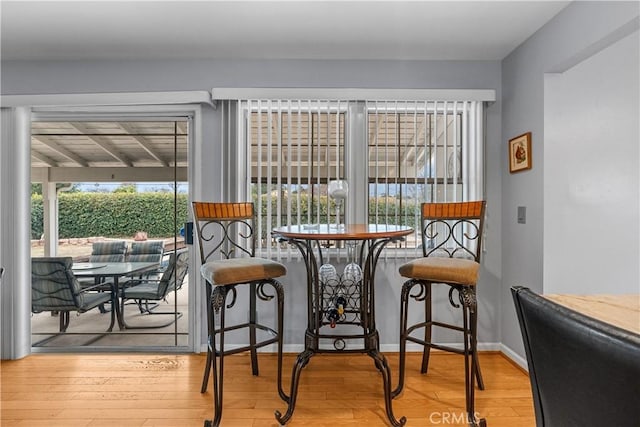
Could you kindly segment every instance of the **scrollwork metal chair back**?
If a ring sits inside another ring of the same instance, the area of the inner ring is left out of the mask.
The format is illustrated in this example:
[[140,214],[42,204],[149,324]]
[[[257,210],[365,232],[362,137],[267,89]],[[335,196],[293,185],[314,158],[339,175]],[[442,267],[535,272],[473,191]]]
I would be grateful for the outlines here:
[[229,259],[233,257],[243,256],[254,257],[257,236],[254,230],[253,207],[243,207],[236,212],[236,215],[241,215],[241,217],[234,217],[229,215],[229,213],[225,213],[220,217],[216,217],[215,214],[201,216],[197,225],[197,231],[202,242],[200,246],[200,255],[203,262],[216,258],[223,259]]
[[423,256],[447,256],[453,258],[465,258],[480,262],[482,243],[482,233],[484,218],[484,201],[463,203],[424,203],[421,208],[422,212],[422,242]]
[[[206,392],[210,373],[213,371],[214,419],[204,424],[208,426],[219,426],[222,415],[223,363],[226,355],[250,350],[253,375],[258,375],[257,349],[270,344],[277,344],[278,360],[278,394],[287,402],[289,398],[282,387],[282,342],[284,293],[281,283],[275,279],[286,274],[286,268],[280,263],[255,256],[257,237],[255,226],[255,210],[252,202],[231,203],[193,202],[194,224],[202,266],[201,272],[206,288],[208,328],[209,339],[206,365],[201,392]],[[249,322],[230,326],[225,326],[225,311],[234,307],[238,296],[236,287],[248,285],[249,291]],[[258,323],[257,300],[269,301],[275,298],[277,305],[277,325],[273,327]],[[225,349],[225,331],[239,331],[245,329],[249,332],[249,344],[228,350]],[[268,337],[259,341],[256,336],[257,329],[267,333]],[[269,286],[273,291],[273,295],[265,290],[265,286]]]
[[[254,212],[252,203],[200,203],[196,206],[194,202],[194,209],[200,209],[197,214],[196,231],[199,241],[199,250],[202,264],[217,259],[230,259],[238,257],[255,257],[256,236],[254,232]],[[232,297],[227,307],[230,308],[236,303],[237,293],[235,286],[228,287]]]

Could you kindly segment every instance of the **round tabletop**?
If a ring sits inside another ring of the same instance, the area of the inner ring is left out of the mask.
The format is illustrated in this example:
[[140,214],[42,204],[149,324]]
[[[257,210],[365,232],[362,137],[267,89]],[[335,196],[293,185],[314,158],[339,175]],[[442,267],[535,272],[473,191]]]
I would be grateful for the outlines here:
[[388,224],[343,224],[337,225],[333,224],[329,225],[325,224],[302,224],[300,225],[292,225],[279,227],[272,230],[273,234],[292,239],[313,240],[364,240],[386,238],[402,237],[413,233],[414,229],[410,227]]

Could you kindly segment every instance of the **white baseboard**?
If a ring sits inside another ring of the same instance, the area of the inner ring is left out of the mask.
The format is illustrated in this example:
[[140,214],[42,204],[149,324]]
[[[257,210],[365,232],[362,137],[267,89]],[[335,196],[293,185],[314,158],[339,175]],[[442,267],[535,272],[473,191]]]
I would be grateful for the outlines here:
[[[478,343],[478,351],[501,351],[521,366],[520,361],[517,361],[503,350],[504,346],[500,343]],[[302,352],[304,349],[304,344],[285,344],[283,347],[283,352],[295,354]],[[382,344],[380,347],[381,352],[388,353],[399,352],[399,344]],[[408,343],[406,351],[409,352],[421,352],[423,347],[421,345],[413,343]],[[258,350],[259,352],[266,353],[276,353],[276,345],[269,345]],[[462,343],[439,343],[442,345],[462,349]],[[227,349],[234,349],[247,345],[245,344],[226,345]],[[201,345],[201,352],[207,353],[207,345]],[[509,350],[515,357],[519,357],[515,353]],[[526,369],[526,359],[523,363]]]
[[500,351],[508,358],[528,373],[528,365],[526,359],[522,357],[515,352],[511,349],[503,344],[500,344]]

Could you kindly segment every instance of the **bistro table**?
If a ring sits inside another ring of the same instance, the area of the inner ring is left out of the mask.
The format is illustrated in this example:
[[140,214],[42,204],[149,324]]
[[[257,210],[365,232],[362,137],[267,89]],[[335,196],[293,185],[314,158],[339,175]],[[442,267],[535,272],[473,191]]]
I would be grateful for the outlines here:
[[112,307],[115,311],[120,331],[126,328],[123,317],[118,304],[119,286],[119,281],[120,277],[137,275],[156,270],[159,266],[158,262],[104,262],[88,263],[82,262],[72,264],[72,271],[76,277],[91,278],[95,278],[97,284],[102,279],[113,278],[112,291],[114,294],[115,307]]
[[[305,349],[299,354],[293,367],[290,397],[286,414],[275,411],[276,420],[282,425],[286,424],[292,416],[295,408],[301,371],[315,354],[343,352],[364,353],[373,358],[376,368],[382,373],[387,418],[393,426],[404,426],[406,418],[396,419],[392,411],[391,374],[386,358],[380,351],[379,334],[376,328],[375,315],[375,270],[380,253],[388,243],[402,240],[414,231],[411,227],[382,224],[342,224],[336,225],[310,224],[284,226],[272,230],[272,236],[281,242],[286,242],[298,248],[305,263],[307,275],[307,326],[305,334]],[[347,266],[342,274],[337,273],[334,266],[326,262],[322,246],[325,241],[334,241],[337,246],[343,243],[348,247]],[[348,330],[343,333],[326,334],[327,329],[337,327]],[[347,348],[347,342],[361,341],[357,348]],[[333,343],[333,348],[327,347],[326,342]]]

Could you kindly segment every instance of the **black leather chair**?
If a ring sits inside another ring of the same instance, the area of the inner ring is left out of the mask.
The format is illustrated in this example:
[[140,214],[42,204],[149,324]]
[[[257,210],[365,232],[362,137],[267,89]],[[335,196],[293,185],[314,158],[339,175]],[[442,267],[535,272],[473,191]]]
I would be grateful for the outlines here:
[[640,427],[640,336],[581,314],[553,302],[523,287],[513,287],[511,290],[521,329],[527,360],[535,410],[536,423],[537,427],[585,427],[594,426]]

